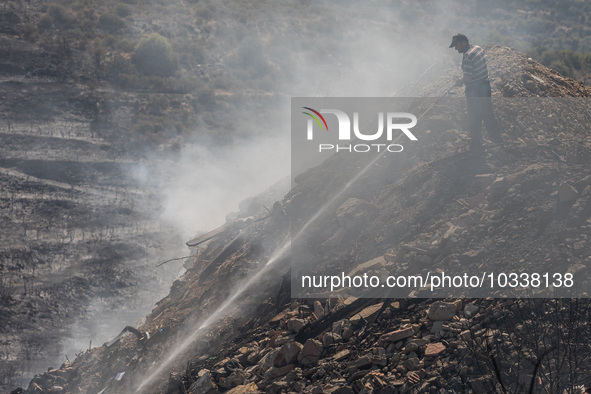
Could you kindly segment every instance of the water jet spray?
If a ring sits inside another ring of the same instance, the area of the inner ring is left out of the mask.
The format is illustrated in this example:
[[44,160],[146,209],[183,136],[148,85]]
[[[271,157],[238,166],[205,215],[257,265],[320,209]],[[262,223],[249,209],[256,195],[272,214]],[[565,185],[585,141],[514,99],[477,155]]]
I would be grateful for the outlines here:
[[[293,241],[297,241],[312,224],[331,206],[384,155],[388,151],[384,150],[373,159],[352,178],[333,196],[319,208],[316,212],[301,228],[296,235],[285,241],[272,253],[267,262],[260,270],[236,289],[206,320],[177,347],[173,351],[158,367],[154,372],[150,373],[148,378],[138,386],[135,392],[139,392],[145,387],[156,379],[162,372],[168,368],[172,361],[190,346],[201,335],[205,334],[207,328],[220,319],[224,311],[249,288],[253,285],[278,261],[279,261],[290,247]],[[418,117],[417,121],[423,117],[442,99],[448,95],[455,86],[451,87]],[[397,142],[402,136],[402,134],[392,141]]]

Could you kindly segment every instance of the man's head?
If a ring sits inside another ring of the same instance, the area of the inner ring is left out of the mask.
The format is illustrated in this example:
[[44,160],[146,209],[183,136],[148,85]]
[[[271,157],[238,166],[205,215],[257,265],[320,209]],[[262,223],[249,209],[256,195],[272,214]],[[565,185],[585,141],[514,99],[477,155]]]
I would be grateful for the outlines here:
[[468,38],[464,34],[458,33],[452,37],[452,41],[449,47],[451,48],[455,48],[459,53],[464,53],[469,47],[469,42]]

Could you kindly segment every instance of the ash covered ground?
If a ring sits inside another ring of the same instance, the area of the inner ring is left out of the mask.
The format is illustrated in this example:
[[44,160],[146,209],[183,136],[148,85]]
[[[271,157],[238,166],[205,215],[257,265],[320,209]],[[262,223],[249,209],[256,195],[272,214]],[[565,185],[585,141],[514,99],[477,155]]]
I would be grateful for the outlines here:
[[[321,299],[291,299],[290,268],[286,245],[314,214],[313,201],[333,196],[361,163],[336,156],[298,176],[289,194],[263,210],[253,201],[222,227],[188,242],[194,252],[187,270],[140,326],[130,329],[116,341],[81,353],[77,358],[33,379],[23,392],[142,393],[212,393],[289,392],[324,393],[572,392],[591,385],[589,372],[591,321],[588,299],[518,298],[501,290],[488,298],[472,297],[432,299],[427,288],[403,298],[352,298],[337,294]],[[352,273],[361,266],[367,273],[405,269],[439,269],[459,265],[476,269],[551,270],[558,264],[565,271],[583,279],[588,271],[591,206],[591,177],[588,173],[591,151],[588,128],[590,88],[544,67],[510,48],[495,46],[487,48],[496,112],[504,128],[505,146],[490,148],[482,157],[462,156],[469,143],[463,127],[463,97],[442,102],[424,124],[422,149],[408,150],[411,157],[379,159],[372,174],[360,178],[326,213],[323,220],[309,227],[308,252],[318,271],[338,268]],[[459,75],[450,73],[422,90],[425,97],[440,97]],[[520,111],[533,98],[544,103],[542,111]],[[289,217],[296,209],[308,215]]]

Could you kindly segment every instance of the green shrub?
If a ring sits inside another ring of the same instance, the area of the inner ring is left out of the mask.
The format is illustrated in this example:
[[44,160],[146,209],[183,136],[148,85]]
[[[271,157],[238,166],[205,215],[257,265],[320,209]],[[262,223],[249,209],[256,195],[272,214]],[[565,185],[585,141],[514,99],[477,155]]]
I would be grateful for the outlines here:
[[168,40],[164,37],[157,33],[152,33],[142,39],[136,47],[133,56],[133,61],[138,71],[146,75],[151,75],[164,77],[172,75],[176,71],[177,65],[177,59]]
[[563,61],[559,60],[554,60],[547,66],[550,68],[556,71],[565,76],[567,76],[574,77],[574,73],[572,69],[573,68],[568,67]]
[[577,76],[577,72],[583,70],[586,66],[586,62],[585,55],[569,50],[552,50],[545,47],[539,47],[535,49],[538,55],[534,57],[540,58],[542,64],[553,69],[566,76],[575,77]]

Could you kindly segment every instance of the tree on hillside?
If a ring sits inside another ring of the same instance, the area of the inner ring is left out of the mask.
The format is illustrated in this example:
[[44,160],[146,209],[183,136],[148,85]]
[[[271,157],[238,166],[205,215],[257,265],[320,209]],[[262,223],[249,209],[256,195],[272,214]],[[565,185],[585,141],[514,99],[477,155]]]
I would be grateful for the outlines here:
[[164,37],[157,33],[152,33],[142,39],[136,47],[133,56],[133,61],[139,72],[148,75],[154,75],[164,77],[172,75],[177,70],[177,59],[168,40]]

